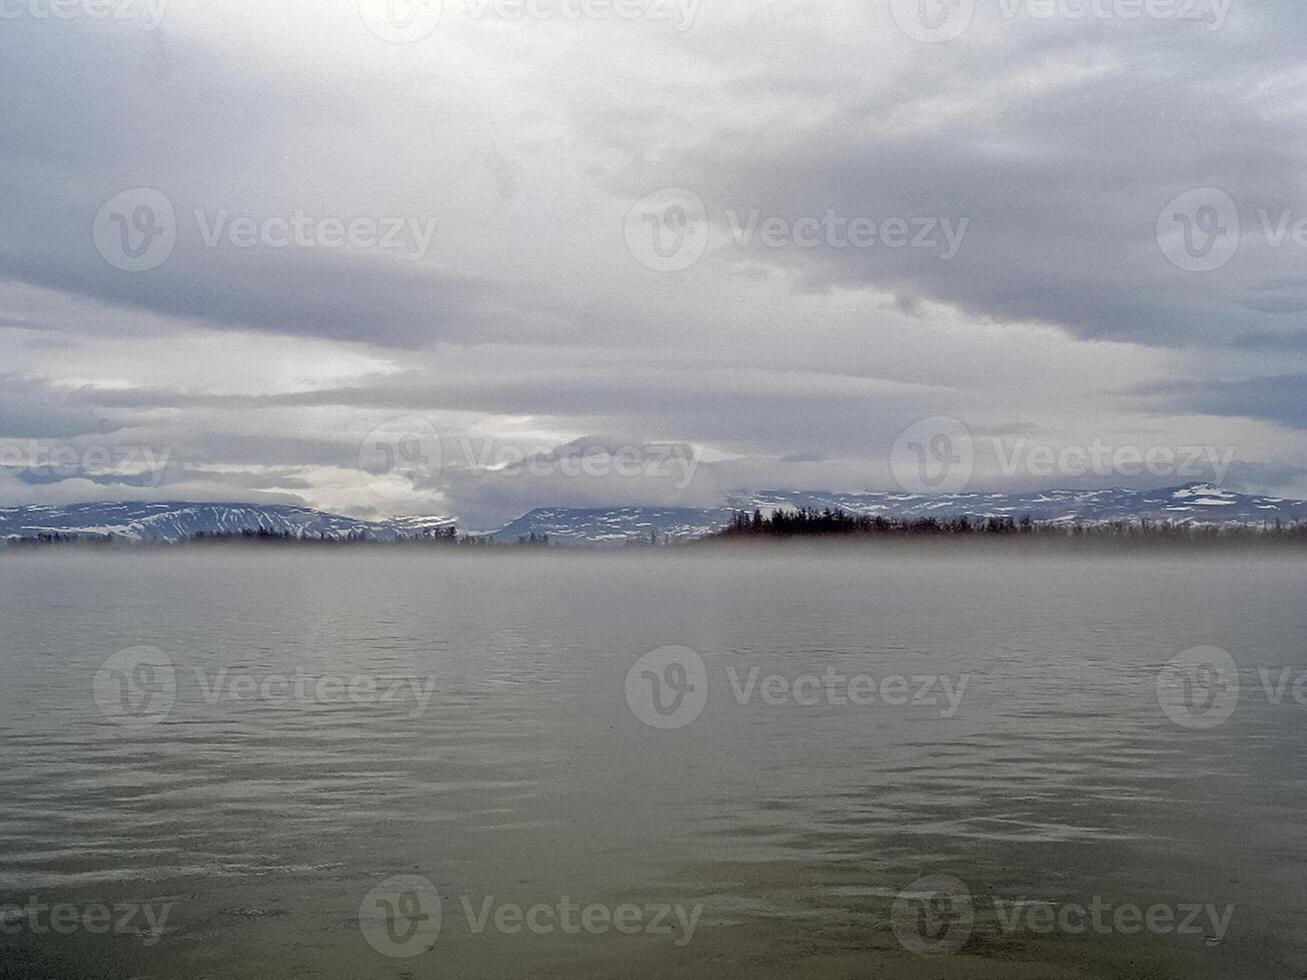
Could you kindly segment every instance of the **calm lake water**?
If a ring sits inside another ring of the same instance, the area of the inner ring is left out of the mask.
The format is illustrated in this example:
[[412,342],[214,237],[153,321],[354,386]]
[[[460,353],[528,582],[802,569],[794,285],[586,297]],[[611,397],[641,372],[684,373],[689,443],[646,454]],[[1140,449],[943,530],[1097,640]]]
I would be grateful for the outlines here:
[[[219,550],[98,556],[67,551],[0,555],[0,745],[0,975],[31,977],[867,977],[1303,977],[1307,961],[1307,649],[1307,563],[1276,558],[746,554],[501,555]],[[1165,666],[1186,651],[1210,646],[1229,652],[1230,670],[1209,650],[1188,656],[1198,669]]]

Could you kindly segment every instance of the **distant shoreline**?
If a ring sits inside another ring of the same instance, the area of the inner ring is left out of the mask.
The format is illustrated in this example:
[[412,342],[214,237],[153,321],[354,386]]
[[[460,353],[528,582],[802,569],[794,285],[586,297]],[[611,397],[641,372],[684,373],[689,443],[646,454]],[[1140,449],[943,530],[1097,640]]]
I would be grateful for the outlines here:
[[379,551],[418,554],[487,553],[613,554],[786,552],[860,554],[893,553],[1085,553],[1150,554],[1211,552],[1228,553],[1307,553],[1307,523],[1272,525],[1192,525],[1143,521],[1077,525],[986,519],[900,521],[835,514],[805,515],[778,513],[769,517],[742,515],[728,528],[695,538],[653,541],[643,538],[600,543],[536,536],[504,541],[491,536],[444,534],[438,537],[389,539],[298,535],[254,531],[222,534],[204,533],[178,540],[128,538],[122,535],[48,534],[0,539],[0,553],[24,553],[64,550],[107,553],[295,550],[319,552]]

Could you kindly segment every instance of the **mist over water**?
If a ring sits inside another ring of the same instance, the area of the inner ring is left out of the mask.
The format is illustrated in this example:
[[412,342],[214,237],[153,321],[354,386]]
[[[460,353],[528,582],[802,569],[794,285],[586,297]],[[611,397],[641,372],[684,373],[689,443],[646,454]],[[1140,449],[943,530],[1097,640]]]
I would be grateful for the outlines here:
[[[1307,967],[1307,773],[1304,698],[1307,564],[1293,558],[1094,556],[927,552],[520,554],[214,551],[138,554],[26,553],[0,559],[4,684],[0,686],[0,906],[105,906],[133,913],[123,928],[38,931],[11,912],[0,935],[2,976],[686,976],[1022,976],[1300,976]],[[938,948],[953,919],[922,926],[929,956],[914,948],[894,910],[916,882],[947,877],[965,884],[974,914],[957,949]],[[1158,676],[1185,650],[1226,650],[1236,665],[1237,699],[1226,686],[1169,706]],[[429,881],[440,897],[415,934],[372,929],[370,910],[396,875]],[[1193,907],[1196,932],[1110,926],[1121,907]],[[1107,930],[1039,929],[1018,899],[1055,910],[1105,905]]]

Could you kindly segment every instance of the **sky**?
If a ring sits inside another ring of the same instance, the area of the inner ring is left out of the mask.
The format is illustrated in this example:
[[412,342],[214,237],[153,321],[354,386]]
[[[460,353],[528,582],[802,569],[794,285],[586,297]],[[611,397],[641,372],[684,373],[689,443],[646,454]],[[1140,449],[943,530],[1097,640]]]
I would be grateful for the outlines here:
[[1307,10],[1267,0],[291,0],[0,0],[0,506],[130,499],[296,503],[359,517],[440,513],[488,529],[539,506],[713,506],[760,488],[929,492],[1221,483],[1231,488],[1307,498],[1307,61]]

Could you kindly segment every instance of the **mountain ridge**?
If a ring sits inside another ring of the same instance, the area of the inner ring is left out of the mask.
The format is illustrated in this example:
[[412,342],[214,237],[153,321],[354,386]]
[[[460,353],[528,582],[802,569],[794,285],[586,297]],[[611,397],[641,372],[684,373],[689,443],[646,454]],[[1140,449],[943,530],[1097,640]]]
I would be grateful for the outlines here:
[[[1161,489],[1050,490],[1016,494],[987,492],[929,495],[887,491],[854,493],[822,491],[764,490],[733,495],[723,506],[710,508],[624,506],[603,508],[539,507],[482,536],[510,542],[533,534],[560,543],[595,546],[624,545],[631,542],[678,542],[700,537],[727,526],[738,510],[843,510],[853,514],[900,519],[967,517],[1026,517],[1046,524],[1088,524],[1144,520],[1207,525],[1244,525],[1307,521],[1307,501],[1238,493],[1205,482]],[[263,531],[303,538],[339,540],[363,539],[384,542],[422,540],[455,526],[453,517],[406,517],[367,521],[300,506],[269,504],[170,502],[103,502],[0,508],[0,540],[54,535],[87,538],[111,537],[128,541],[174,543],[205,535]]]

